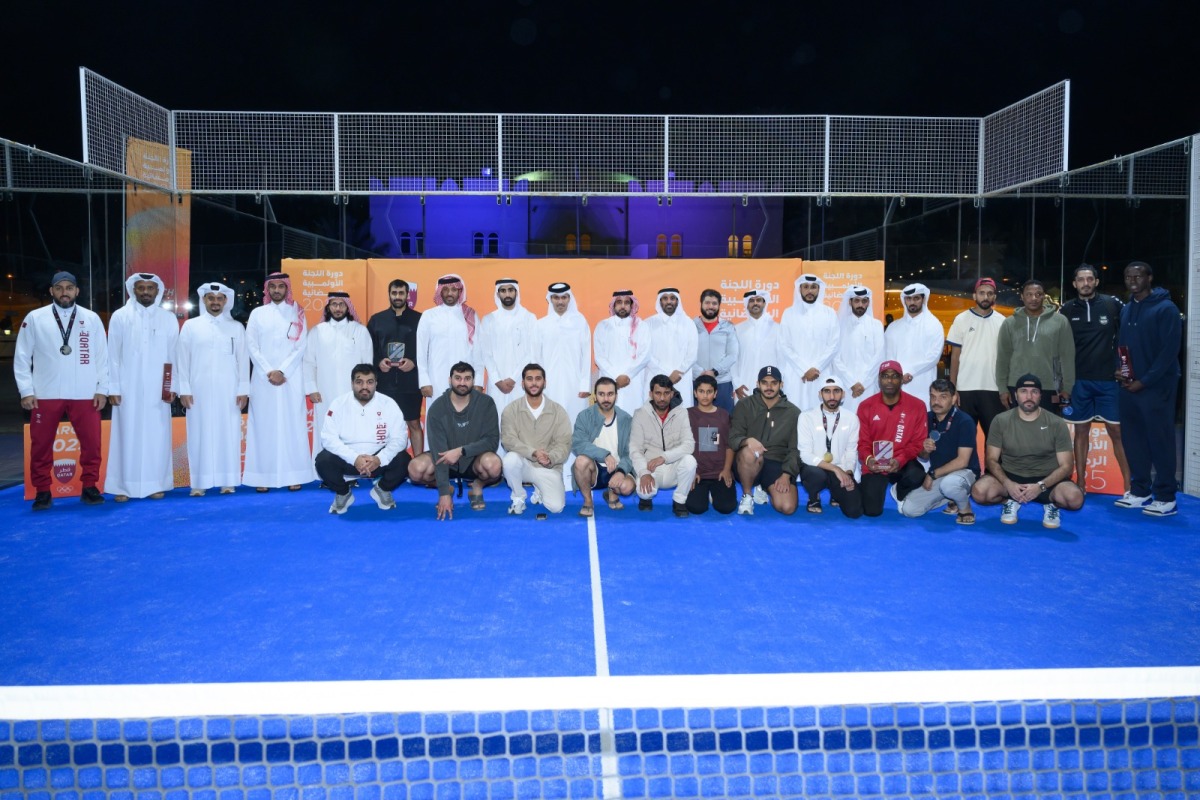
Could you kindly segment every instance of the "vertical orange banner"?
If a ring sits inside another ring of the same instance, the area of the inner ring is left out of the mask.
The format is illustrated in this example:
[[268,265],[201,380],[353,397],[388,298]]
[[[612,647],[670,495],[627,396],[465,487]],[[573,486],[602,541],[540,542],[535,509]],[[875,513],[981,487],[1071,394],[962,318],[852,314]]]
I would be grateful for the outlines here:
[[[190,194],[172,194],[170,152],[166,145],[130,137],[127,142],[126,169],[130,177],[160,187],[161,191],[135,184],[128,184],[125,194],[126,277],[136,272],[156,273],[163,281],[166,290],[159,302],[172,309],[180,320],[186,318],[186,311],[180,307],[189,295],[190,259]],[[184,191],[190,189],[191,167],[191,151],[176,148],[177,190]]]

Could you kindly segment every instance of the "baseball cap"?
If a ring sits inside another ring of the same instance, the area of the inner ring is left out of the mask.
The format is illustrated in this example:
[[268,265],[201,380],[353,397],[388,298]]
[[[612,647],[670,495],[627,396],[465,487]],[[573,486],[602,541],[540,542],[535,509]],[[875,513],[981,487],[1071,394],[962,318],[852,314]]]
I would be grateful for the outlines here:
[[765,377],[772,377],[777,380],[781,380],[780,372],[778,368],[773,366],[763,366],[758,373],[758,380],[761,380]]
[[1035,388],[1041,391],[1042,389],[1042,385],[1040,379],[1035,375],[1031,373],[1027,373],[1019,378],[1014,385],[1014,389],[1024,387]]
[[899,362],[894,360],[886,360],[880,364],[879,370],[879,374],[889,370],[893,370],[899,374],[903,375],[904,373],[902,368]]

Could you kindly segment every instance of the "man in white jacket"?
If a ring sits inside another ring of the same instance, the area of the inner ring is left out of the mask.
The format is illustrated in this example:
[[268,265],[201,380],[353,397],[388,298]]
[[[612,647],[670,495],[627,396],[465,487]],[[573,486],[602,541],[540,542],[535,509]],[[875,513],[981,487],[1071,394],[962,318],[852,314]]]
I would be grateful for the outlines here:
[[660,488],[673,488],[672,507],[674,515],[681,518],[690,516],[685,503],[695,479],[697,464],[694,454],[695,444],[687,410],[683,406],[669,407],[674,394],[674,384],[667,375],[658,374],[651,379],[650,399],[633,414],[629,445],[629,453],[636,477],[640,511],[650,511],[653,507],[653,499]]
[[354,498],[347,476],[359,476],[374,480],[370,495],[381,510],[390,510],[396,506],[392,493],[407,477],[409,462],[407,425],[396,402],[385,395],[376,392],[377,376],[374,365],[361,363],[352,368],[351,390],[330,402],[322,432],[322,450],[316,458],[316,470],[322,481],[336,495],[328,513],[342,515],[353,504]]
[[74,275],[64,271],[52,276],[50,291],[54,303],[29,312],[18,331],[14,355],[14,373],[23,409],[30,411],[30,477],[36,493],[32,508],[36,511],[48,510],[52,503],[51,487],[54,462],[53,447],[59,423],[65,414],[71,422],[79,442],[79,466],[81,470],[82,502],[91,505],[103,503],[104,499],[97,487],[101,458],[100,414],[107,402],[109,375],[107,343],[103,326],[98,315],[75,304],[79,289]]

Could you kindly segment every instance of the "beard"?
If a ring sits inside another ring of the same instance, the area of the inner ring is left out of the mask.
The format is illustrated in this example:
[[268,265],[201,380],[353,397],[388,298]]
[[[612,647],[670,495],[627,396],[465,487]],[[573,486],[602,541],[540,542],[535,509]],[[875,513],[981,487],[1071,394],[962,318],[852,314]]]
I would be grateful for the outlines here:
[[707,321],[712,321],[718,318],[719,313],[719,309],[714,310],[706,309],[701,309],[701,316]]

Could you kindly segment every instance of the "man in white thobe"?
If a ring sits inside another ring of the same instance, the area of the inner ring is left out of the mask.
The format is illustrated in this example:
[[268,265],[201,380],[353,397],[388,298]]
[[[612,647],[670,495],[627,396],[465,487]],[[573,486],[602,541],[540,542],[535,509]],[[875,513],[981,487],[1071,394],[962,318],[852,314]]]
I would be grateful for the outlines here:
[[671,287],[660,289],[656,298],[657,313],[644,321],[651,333],[651,347],[646,372],[651,377],[658,374],[666,374],[681,396],[683,408],[691,408],[694,404],[692,381],[697,359],[698,337],[695,321],[683,310],[678,289]]
[[466,289],[461,277],[456,274],[448,274],[438,279],[434,299],[434,307],[422,313],[417,329],[417,368],[422,385],[421,394],[428,398],[440,397],[450,385],[451,366],[460,362],[471,364],[477,376],[483,376],[484,367],[479,357],[476,311],[467,304]]
[[744,293],[743,301],[747,314],[746,319],[734,325],[739,344],[739,356],[734,368],[733,381],[735,398],[739,401],[753,394],[759,370],[764,366],[778,364],[777,344],[779,332],[778,324],[766,310],[769,300],[768,292],[761,290],[751,290]]
[[879,366],[885,359],[884,327],[872,312],[871,305],[873,298],[872,291],[866,286],[850,285],[842,297],[838,312],[840,331],[840,345],[834,360],[834,372],[841,377],[844,384],[844,398],[841,408],[848,412],[856,412],[859,404],[865,397],[875,393]]
[[929,386],[937,378],[937,368],[945,343],[945,331],[942,324],[928,307],[930,291],[924,284],[915,283],[903,288],[900,298],[905,308],[905,315],[887,327],[885,334],[885,359],[898,361],[905,369],[902,379],[904,392],[921,400],[928,410]]
[[[542,365],[546,371],[547,383],[544,391],[545,395],[563,407],[572,426],[579,412],[587,407],[591,391],[592,358],[591,353],[591,330],[586,319],[578,310],[570,285],[564,282],[556,282],[549,286],[547,292],[548,311],[546,315],[538,320],[535,329],[538,353],[530,362]],[[574,455],[569,455],[564,466],[564,481],[570,481]]]
[[118,502],[126,502],[130,497],[160,499],[173,488],[171,404],[175,396],[168,372],[173,369],[179,324],[174,315],[157,304],[164,291],[164,284],[158,276],[150,273],[135,273],[126,280],[127,302],[113,314],[109,326],[109,401],[112,408],[108,463],[104,489]]
[[351,371],[359,364],[373,362],[373,347],[371,337],[366,327],[360,323],[349,294],[345,292],[332,291],[327,294],[327,303],[324,310],[324,320],[309,331],[303,357],[305,393],[313,406],[313,430],[312,447],[314,459],[322,448],[321,431],[330,402],[352,390]]
[[220,494],[232,494],[236,484],[241,483],[242,413],[249,397],[250,373],[244,326],[230,316],[235,296],[233,290],[219,283],[204,283],[196,290],[201,306],[200,315],[184,323],[177,342],[174,378],[175,389],[186,412],[186,441],[190,476],[191,496],[203,496],[207,488],[220,487]]
[[267,277],[263,290],[268,302],[251,312],[246,331],[247,348],[254,367],[251,382],[243,483],[265,493],[269,488],[286,486],[294,492],[315,478],[308,432],[307,411],[302,374],[306,335],[304,310],[293,298],[289,276],[284,273],[273,273]]
[[631,415],[643,405],[648,394],[648,378],[646,371],[652,340],[651,333],[639,317],[640,304],[630,289],[613,292],[609,307],[610,316],[599,322],[595,330],[593,351],[600,376],[612,378],[619,388],[617,406]]
[[512,401],[522,398],[521,375],[524,367],[537,359],[536,317],[521,305],[519,285],[515,279],[502,278],[496,281],[494,298],[497,310],[483,317],[478,341],[482,360],[487,371],[488,393],[494,400],[499,414]]
[[819,389],[821,376],[831,372],[833,359],[839,345],[840,334],[835,310],[824,303],[825,283],[819,276],[810,273],[799,276],[795,281],[793,304],[782,314],[778,344],[782,365],[783,382],[787,389],[787,398],[803,411],[820,405]]

